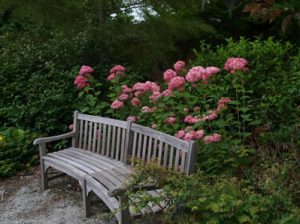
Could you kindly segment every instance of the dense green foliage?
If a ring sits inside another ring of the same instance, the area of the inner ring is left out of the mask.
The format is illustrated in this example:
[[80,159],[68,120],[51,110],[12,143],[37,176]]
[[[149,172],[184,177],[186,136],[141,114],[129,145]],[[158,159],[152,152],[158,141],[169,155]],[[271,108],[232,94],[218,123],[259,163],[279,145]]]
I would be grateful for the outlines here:
[[38,134],[20,129],[12,128],[8,128],[5,130],[0,132],[0,178],[1,178],[13,175],[19,170],[28,168],[33,165],[36,165],[38,160],[38,150],[32,144],[33,140],[38,137]]
[[[299,61],[299,49],[289,43],[283,43],[275,41],[271,38],[264,41],[259,39],[254,41],[249,41],[245,39],[238,41],[228,40],[226,45],[214,48],[206,44],[202,44],[201,49],[196,52],[197,57],[193,64],[198,65],[208,66],[212,64],[222,67],[222,62],[229,57],[241,57],[246,58],[249,62],[249,72],[243,77],[244,85],[244,92],[248,98],[248,109],[252,110],[255,117],[263,121],[264,124],[278,127],[281,124],[287,124],[296,123],[299,116],[299,110],[296,106],[300,104],[300,90],[299,72],[300,68]],[[233,97],[235,93],[235,86],[230,86],[225,80],[220,79],[218,83],[227,88],[226,93]]]

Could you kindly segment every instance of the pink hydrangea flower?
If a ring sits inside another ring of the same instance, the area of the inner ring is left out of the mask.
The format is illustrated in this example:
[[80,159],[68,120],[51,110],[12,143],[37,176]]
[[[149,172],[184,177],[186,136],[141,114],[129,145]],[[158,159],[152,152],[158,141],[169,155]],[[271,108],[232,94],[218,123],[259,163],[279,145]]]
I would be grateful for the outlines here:
[[229,98],[221,97],[218,102],[218,105],[216,111],[218,113],[224,108],[226,107],[229,102],[231,102],[231,99]]
[[199,81],[199,80],[204,78],[206,75],[206,69],[205,69],[201,66],[195,66],[191,68],[188,72],[186,76],[186,80],[191,83],[193,83]]
[[74,83],[77,87],[78,89],[82,89],[89,85],[87,80],[84,76],[80,75],[79,75],[75,78]]
[[157,128],[157,124],[153,123],[151,126],[152,129],[156,129]]
[[168,89],[167,89],[163,91],[162,94],[164,96],[171,96],[172,94],[172,90]]
[[248,66],[248,61],[246,59],[242,58],[238,58],[230,57],[232,58],[228,58],[224,65],[224,69],[231,73],[235,73],[237,71],[244,71],[242,72],[248,71],[247,64]]
[[195,131],[191,131],[187,133],[186,133],[183,139],[186,141],[189,141],[193,139],[195,134]]
[[211,121],[217,118],[217,116],[218,116],[216,112],[212,112],[212,113],[208,115],[203,118],[204,121]]
[[138,82],[133,85],[132,90],[135,91],[148,92],[146,91],[159,92],[160,90],[160,86],[154,82],[148,81],[147,81],[144,83]]
[[121,73],[122,73],[126,71],[126,68],[124,66],[120,65],[118,65],[114,66],[112,69],[111,67],[110,73],[118,73],[116,74]]
[[168,117],[167,119],[167,123],[171,125],[174,125],[176,121],[176,118],[174,117]]
[[145,91],[159,92],[160,91],[160,87],[157,83],[149,81],[146,81],[144,89],[145,89]]
[[230,98],[221,97],[218,102],[218,104],[222,105],[220,104],[226,104],[232,101],[231,100]]
[[177,76],[173,78],[172,78],[169,83],[168,86],[169,89],[172,90],[176,89],[181,90],[183,89],[185,83],[185,79],[183,77]]
[[114,109],[118,109],[123,107],[124,105],[124,103],[122,101],[117,100],[113,101],[113,103],[111,104],[111,108]]
[[138,82],[134,84],[132,88],[132,90],[137,91],[144,91],[145,84],[140,82]]
[[127,121],[133,121],[134,122],[138,120],[138,117],[134,116],[128,116],[127,119]]
[[121,65],[117,65],[115,66],[110,70],[110,74],[107,78],[107,80],[111,81],[112,80],[116,79],[119,76],[123,76],[123,77],[125,76],[124,73],[126,70],[126,68]]
[[124,93],[122,94],[118,97],[119,100],[124,101],[128,99],[129,97],[129,95]]
[[170,69],[169,69],[165,71],[163,75],[163,79],[167,82],[168,82],[173,78],[177,76],[177,74],[174,70]]
[[195,139],[199,140],[202,139],[203,135],[204,137],[204,131],[203,130],[200,130],[196,131],[194,135]]
[[216,133],[212,135],[205,136],[204,139],[205,144],[210,144],[216,142],[220,142],[221,140],[221,135]]
[[144,94],[144,92],[142,91],[136,91],[134,94],[134,96],[138,97]]
[[117,74],[115,73],[111,73],[107,78],[107,80],[111,81],[115,79],[116,77],[117,79]]
[[152,112],[151,108],[148,106],[143,106],[141,111],[144,113],[148,113]]
[[132,89],[125,85],[122,85],[121,89],[122,87],[122,93],[128,94],[132,93]]
[[179,130],[176,134],[175,136],[178,138],[182,139],[185,135],[185,131],[183,130]]
[[212,76],[221,71],[218,67],[216,67],[210,66],[212,67],[207,67],[206,70],[206,79],[207,79]]
[[183,61],[177,61],[174,65],[174,67],[175,71],[179,71],[183,69],[185,66],[185,62]]
[[160,92],[156,91],[152,92],[154,93],[148,98],[155,101],[159,99],[162,95]]
[[140,106],[141,105],[141,101],[137,98],[136,97],[132,99],[131,102],[133,106]]
[[80,70],[79,75],[85,75],[86,74],[91,73],[95,70],[89,66],[83,65]]
[[187,115],[184,119],[184,123],[193,124],[197,123],[198,121],[198,119],[193,117],[192,115]]

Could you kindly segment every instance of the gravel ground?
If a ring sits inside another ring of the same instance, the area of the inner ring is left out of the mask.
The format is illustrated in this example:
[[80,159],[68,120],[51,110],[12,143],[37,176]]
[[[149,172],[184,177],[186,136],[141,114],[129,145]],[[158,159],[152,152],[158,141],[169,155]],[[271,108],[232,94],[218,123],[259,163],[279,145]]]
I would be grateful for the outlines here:
[[18,175],[0,182],[0,224],[82,224],[111,224],[115,223],[115,218],[113,218],[103,202],[100,201],[96,196],[92,198],[92,210],[93,215],[87,219],[84,217],[82,207],[81,193],[79,185],[76,181],[69,177],[64,177],[50,182],[50,189],[44,192],[40,192],[40,185],[37,168],[35,168],[30,175]]

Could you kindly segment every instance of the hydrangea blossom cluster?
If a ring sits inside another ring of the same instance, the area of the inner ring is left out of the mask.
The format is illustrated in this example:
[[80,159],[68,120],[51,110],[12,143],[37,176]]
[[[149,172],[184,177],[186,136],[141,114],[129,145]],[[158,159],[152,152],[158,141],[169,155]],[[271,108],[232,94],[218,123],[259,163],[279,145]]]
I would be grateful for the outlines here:
[[[208,114],[202,117],[198,116],[187,115],[184,119],[184,123],[190,124],[194,124],[202,121],[202,122],[215,120],[217,118],[219,113],[225,108],[226,108],[228,103],[232,101],[230,100],[232,99],[223,97],[219,99],[218,104],[216,109],[212,111],[208,111]],[[200,111],[200,107],[199,110],[195,106],[194,111],[196,112]]]
[[162,95],[159,91],[160,91],[160,87],[159,85],[155,83],[150,81],[146,81],[145,83],[139,82],[133,85],[132,89],[126,85],[121,86],[121,93],[118,98],[118,100],[123,102],[123,106],[119,107],[113,107],[111,104],[111,108],[115,109],[119,109],[123,107],[124,106],[124,102],[130,99],[131,99],[131,105],[135,107],[140,106],[142,106],[141,101],[138,97],[142,96],[143,95],[147,92],[153,93],[152,94],[149,98],[155,101],[155,100],[159,99]]
[[134,122],[139,120],[140,118],[137,116],[128,116],[127,119],[127,121],[133,121]]
[[216,142],[220,142],[221,140],[221,135],[217,133],[212,134],[214,135],[208,135],[204,137],[204,140],[205,144],[210,144]]
[[125,76],[124,71],[125,73],[126,69],[124,66],[120,65],[117,65],[113,67],[110,71],[110,73],[108,77],[107,76],[107,80],[111,81],[115,79],[119,76],[123,76],[123,77]]
[[90,73],[91,73],[95,70],[89,66],[83,65],[80,70],[78,75],[76,77],[74,81],[74,84],[78,87],[76,88],[80,90],[85,88],[85,87],[90,85],[89,81],[88,83],[88,78],[92,77]]
[[248,71],[247,64],[248,66],[248,61],[246,59],[242,58],[238,58],[230,57],[232,58],[228,58],[224,66],[224,69],[233,74],[234,73],[237,71],[241,71],[245,72]]
[[149,106],[143,106],[141,112],[144,113],[151,113],[156,111],[157,109],[157,107],[150,108]]
[[123,107],[124,105],[124,103],[122,101],[117,100],[113,101],[113,103],[111,104],[111,108],[114,109],[118,109]]
[[199,130],[195,131],[192,129],[190,130],[187,129],[183,130],[179,130],[176,134],[175,136],[178,138],[183,139],[187,141],[192,140],[201,140],[203,138],[204,134],[204,130]]
[[174,68],[176,72],[177,72],[184,69],[185,67],[185,62],[183,61],[178,61],[174,64]]
[[193,83],[197,82],[201,80],[206,81],[212,76],[220,72],[220,69],[216,67],[210,67],[204,68],[201,66],[195,66],[191,68],[186,75],[186,77],[185,77],[188,82]]

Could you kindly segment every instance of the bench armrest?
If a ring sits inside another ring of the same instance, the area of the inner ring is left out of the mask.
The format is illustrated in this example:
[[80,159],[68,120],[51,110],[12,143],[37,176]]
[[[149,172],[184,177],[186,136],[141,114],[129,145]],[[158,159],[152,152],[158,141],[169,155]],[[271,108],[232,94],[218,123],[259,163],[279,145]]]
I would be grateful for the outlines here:
[[33,141],[34,146],[35,145],[43,143],[46,143],[59,140],[72,137],[76,135],[76,132],[74,131],[71,132],[55,136],[47,137],[38,138]]
[[127,186],[121,185],[122,186],[117,186],[113,188],[108,191],[108,196],[113,197],[120,196],[124,195],[126,191],[130,188],[131,192],[136,192],[140,190],[153,190],[157,189],[157,186],[154,184],[139,184],[141,185],[136,185],[128,186],[128,188],[125,187]]

